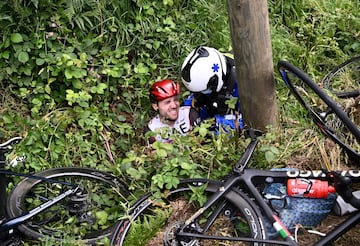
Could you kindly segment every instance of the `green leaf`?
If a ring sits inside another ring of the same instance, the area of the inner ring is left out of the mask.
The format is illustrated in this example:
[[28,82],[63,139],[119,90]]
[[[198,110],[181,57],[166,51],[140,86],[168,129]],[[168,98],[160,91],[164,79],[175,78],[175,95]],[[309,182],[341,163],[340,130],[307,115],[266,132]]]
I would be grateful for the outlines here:
[[141,177],[141,173],[136,170],[135,168],[131,167],[125,171],[131,176],[129,177],[132,177],[134,179],[140,179]]
[[277,148],[273,146],[270,147],[271,152],[277,155],[281,154],[280,153],[278,149],[279,148]]
[[153,47],[156,51],[160,46],[160,42],[156,40],[155,40],[153,44]]
[[167,143],[163,143],[161,146],[162,148],[168,151],[172,151],[173,149],[174,148],[172,144]]
[[205,137],[208,131],[206,127],[200,127],[199,132],[199,133],[201,137]]
[[181,168],[184,169],[189,170],[193,169],[194,165],[186,162],[182,162],[181,164]]
[[24,63],[28,62],[29,58],[29,56],[27,52],[23,51],[21,51],[18,56],[18,60],[22,63]]
[[139,63],[134,69],[135,73],[140,74],[147,74],[149,71],[148,67],[143,64],[145,63]]
[[104,83],[100,83],[95,87],[96,86],[92,87],[91,88],[91,92],[94,93],[100,94],[104,94],[104,91],[107,87],[108,86]]
[[13,117],[12,117],[8,115],[3,115],[2,118],[3,121],[8,124],[9,123],[13,123]]
[[66,79],[72,79],[73,75],[71,70],[69,69],[65,69],[65,75]]
[[37,58],[36,61],[36,65],[40,66],[44,64],[45,63],[45,59],[39,58]]
[[34,98],[32,101],[33,104],[39,106],[41,106],[42,103],[41,100],[37,99],[39,98]]
[[52,93],[51,92],[51,88],[48,83],[45,87],[45,92],[48,94]]
[[267,162],[271,163],[275,158],[274,154],[272,153],[274,152],[268,151],[266,152],[265,153],[265,158],[267,161]]
[[7,59],[9,59],[10,53],[8,50],[5,50],[5,51],[1,53],[1,57]]
[[163,149],[158,149],[156,152],[156,154],[160,157],[166,157],[167,156],[167,152]]
[[166,182],[167,180],[166,187],[168,189],[170,189],[177,186],[179,183],[179,179],[175,177],[167,177]]
[[74,88],[79,89],[81,89],[83,85],[81,81],[79,80],[76,80],[72,81],[72,86],[73,84]]
[[23,42],[23,39],[21,34],[19,33],[15,33],[11,35],[11,41],[14,43],[18,43]]
[[98,224],[103,225],[105,225],[108,219],[108,213],[105,211],[98,211],[97,213],[96,211],[96,216]]

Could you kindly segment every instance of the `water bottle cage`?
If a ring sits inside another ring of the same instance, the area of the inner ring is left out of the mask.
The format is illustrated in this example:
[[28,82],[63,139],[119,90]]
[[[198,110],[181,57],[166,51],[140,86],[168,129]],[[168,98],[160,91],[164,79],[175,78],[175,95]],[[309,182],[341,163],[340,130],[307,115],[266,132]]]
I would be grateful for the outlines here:
[[313,185],[313,182],[311,180],[305,179],[301,179],[301,181],[308,184],[307,188],[306,188],[305,192],[304,192],[301,194],[293,195],[293,197],[303,197],[303,195],[309,194]]

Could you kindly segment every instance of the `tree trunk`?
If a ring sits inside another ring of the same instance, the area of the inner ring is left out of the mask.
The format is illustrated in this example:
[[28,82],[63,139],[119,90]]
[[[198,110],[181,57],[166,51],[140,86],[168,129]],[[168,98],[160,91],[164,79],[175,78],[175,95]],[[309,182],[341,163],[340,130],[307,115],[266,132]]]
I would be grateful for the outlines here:
[[266,0],[228,0],[229,21],[238,83],[242,114],[245,122],[248,126],[264,130],[270,125],[277,128],[278,120],[278,111],[276,98],[273,62],[267,2]]

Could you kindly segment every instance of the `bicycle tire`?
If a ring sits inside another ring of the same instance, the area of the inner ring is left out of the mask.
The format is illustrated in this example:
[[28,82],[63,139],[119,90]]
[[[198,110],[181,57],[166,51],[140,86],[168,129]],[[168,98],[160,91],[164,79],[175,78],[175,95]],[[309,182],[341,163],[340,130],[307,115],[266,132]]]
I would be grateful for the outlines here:
[[360,95],[360,56],[356,56],[347,60],[334,68],[325,76],[322,80],[324,87],[340,98],[352,98],[356,97]]
[[[171,191],[165,200],[165,205],[160,206],[157,202],[152,200],[151,193],[145,196],[134,205],[129,218],[121,220],[114,232],[112,240],[112,245],[116,246],[125,245],[173,245],[214,245],[215,241],[198,239],[189,240],[188,238],[183,238],[182,244],[174,238],[173,233],[180,224],[194,214],[197,209],[194,209],[190,199],[185,197],[189,196],[192,191],[197,188],[201,189],[202,185],[206,184],[204,191],[206,197],[213,194],[221,188],[221,182],[213,181],[205,179],[189,179],[181,181],[177,189]],[[222,206],[215,206],[211,211],[214,218],[207,218],[207,221],[212,220],[211,224],[204,234],[214,236],[219,234],[240,237],[247,237],[259,239],[267,239],[266,230],[263,225],[261,214],[258,209],[253,203],[245,194],[238,190],[232,190],[227,193],[222,201]],[[230,244],[226,244],[227,240],[221,240],[222,245],[238,245],[233,240]],[[153,225],[160,225],[160,233],[152,234],[156,230]],[[205,213],[210,216],[209,210]],[[147,233],[151,234],[148,239]],[[215,245],[218,245],[218,240]]]
[[[79,185],[86,190],[86,197],[81,201],[68,197],[22,224],[18,226],[18,230],[26,236],[35,239],[40,239],[44,237],[49,237],[63,241],[65,236],[91,244],[101,241],[105,237],[109,237],[116,224],[118,219],[123,213],[120,203],[125,202],[127,196],[129,195],[125,184],[114,176],[108,173],[99,171],[89,168],[67,167],[50,169],[34,174],[34,176],[55,180],[68,182]],[[40,203],[39,198],[46,201],[61,192],[63,187],[62,183],[52,183],[45,180],[41,180],[28,177],[19,182],[14,188],[9,195],[7,203],[7,213],[10,218],[18,217],[25,212],[29,211]],[[70,223],[72,219],[77,223]],[[94,231],[89,230],[94,227]]]
[[295,97],[306,110],[313,120],[323,133],[339,145],[345,152],[348,156],[355,164],[359,165],[360,149],[360,131],[356,124],[350,119],[345,111],[313,81],[309,77],[306,73],[294,65],[286,61],[278,61],[278,69],[282,79]]

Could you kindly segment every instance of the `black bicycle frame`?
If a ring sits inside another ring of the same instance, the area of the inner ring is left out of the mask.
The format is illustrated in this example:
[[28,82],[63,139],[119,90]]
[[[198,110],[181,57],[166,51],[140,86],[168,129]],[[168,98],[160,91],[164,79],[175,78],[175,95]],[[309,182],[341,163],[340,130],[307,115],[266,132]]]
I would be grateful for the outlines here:
[[[287,235],[284,239],[287,241],[252,239],[253,238],[232,237],[210,236],[202,234],[207,227],[198,233],[189,233],[184,231],[185,228],[196,222],[197,218],[218,201],[222,197],[234,187],[238,187],[246,191],[255,202],[262,211],[271,224],[277,223],[276,215],[269,206],[264,199],[263,194],[260,193],[257,187],[265,182],[284,183],[289,179],[294,178],[299,178],[329,180],[329,174],[324,170],[316,170],[310,171],[304,170],[290,169],[287,171],[276,171],[253,169],[245,169],[249,162],[258,142],[257,137],[254,137],[246,149],[244,154],[235,167],[232,174],[224,181],[222,186],[207,201],[203,207],[193,214],[177,232],[177,237],[209,239],[222,240],[241,241],[265,243],[273,243],[279,245],[297,245],[294,239],[287,230],[287,228],[281,228],[286,231]],[[325,237],[315,245],[324,245],[335,240],[350,229],[359,222],[360,216],[360,212],[356,212],[353,216],[334,229]],[[360,182],[360,170],[351,170],[349,171],[342,171],[339,175],[346,177],[356,182]]]
[[[184,232],[184,229],[192,223],[210,207],[222,197],[233,187],[239,187],[246,190],[256,201],[256,204],[261,208],[264,213],[266,218],[273,223],[275,222],[274,217],[274,213],[265,201],[263,196],[257,188],[260,183],[264,184],[265,180],[271,178],[273,182],[283,183],[290,178],[302,178],[327,180],[328,178],[326,172],[319,170],[308,171],[302,170],[276,171],[253,169],[244,169],[242,173],[230,176],[223,184],[219,190],[210,198],[204,206],[200,209],[190,218],[186,221],[177,234],[178,237],[199,238],[205,239],[226,240],[241,241],[265,243],[272,243],[280,245],[294,245],[291,237],[282,242],[277,240],[264,240],[236,237],[231,237],[209,236],[198,233],[190,233]],[[355,212],[353,216],[342,223],[335,228],[314,245],[325,245],[331,242],[333,242],[359,222],[360,218],[360,212]],[[356,170],[351,171],[345,171],[341,172],[342,176],[351,178],[354,181],[360,181],[360,171]]]

